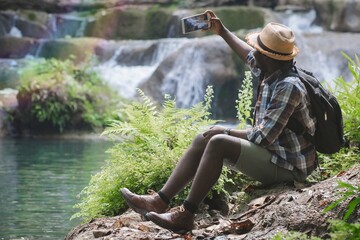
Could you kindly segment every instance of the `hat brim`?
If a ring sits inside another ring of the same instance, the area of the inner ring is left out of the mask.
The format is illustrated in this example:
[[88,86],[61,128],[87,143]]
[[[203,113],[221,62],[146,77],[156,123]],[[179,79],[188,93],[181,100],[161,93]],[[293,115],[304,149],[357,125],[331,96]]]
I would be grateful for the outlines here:
[[292,60],[299,52],[299,50],[295,45],[292,52],[292,54],[286,55],[278,54],[267,51],[260,47],[257,40],[260,33],[261,32],[256,32],[254,33],[250,33],[246,35],[245,39],[248,44],[257,50],[261,53],[273,59],[284,61]]

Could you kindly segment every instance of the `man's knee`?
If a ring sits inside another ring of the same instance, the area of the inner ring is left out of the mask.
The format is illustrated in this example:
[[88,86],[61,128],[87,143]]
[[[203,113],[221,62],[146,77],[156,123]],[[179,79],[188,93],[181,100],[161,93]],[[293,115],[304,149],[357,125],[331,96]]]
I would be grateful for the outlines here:
[[210,148],[219,150],[223,150],[227,144],[226,145],[227,139],[227,135],[219,134],[218,135],[214,135],[209,141],[208,144]]
[[241,143],[239,139],[238,138],[234,138],[224,134],[220,134],[213,136],[210,140],[207,147],[207,150],[222,156],[224,158],[229,159],[233,162],[237,160],[241,151]]
[[206,144],[206,142],[204,136],[202,134],[198,134],[193,140],[192,145],[196,147],[201,147],[205,148]]

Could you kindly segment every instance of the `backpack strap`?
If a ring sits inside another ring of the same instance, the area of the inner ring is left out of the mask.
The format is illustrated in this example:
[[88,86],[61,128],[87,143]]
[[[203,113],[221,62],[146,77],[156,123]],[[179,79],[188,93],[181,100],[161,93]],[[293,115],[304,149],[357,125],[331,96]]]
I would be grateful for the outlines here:
[[[294,132],[299,135],[303,135],[305,139],[311,142],[312,143],[314,143],[314,137],[307,132],[306,131],[304,126],[296,119],[291,116],[290,117],[286,126],[286,127]],[[284,79],[285,77],[289,77],[291,76],[299,78],[302,82],[302,80],[295,65],[295,63],[292,67],[284,71],[283,72],[280,76],[279,79]]]

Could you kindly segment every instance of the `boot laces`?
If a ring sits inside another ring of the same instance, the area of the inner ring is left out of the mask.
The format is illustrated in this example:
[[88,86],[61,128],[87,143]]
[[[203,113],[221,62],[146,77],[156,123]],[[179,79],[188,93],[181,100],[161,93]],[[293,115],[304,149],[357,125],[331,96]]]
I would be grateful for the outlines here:
[[147,192],[149,195],[153,195],[157,193],[157,192],[152,189],[148,189]]
[[185,210],[184,206],[182,205],[180,206],[174,207],[169,210],[169,212],[173,213],[178,212],[184,212]]

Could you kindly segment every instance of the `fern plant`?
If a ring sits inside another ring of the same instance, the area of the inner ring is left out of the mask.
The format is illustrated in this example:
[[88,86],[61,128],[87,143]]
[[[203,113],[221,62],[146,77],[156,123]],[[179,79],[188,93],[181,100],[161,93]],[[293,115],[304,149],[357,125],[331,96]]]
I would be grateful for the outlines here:
[[[210,125],[214,125],[217,121],[211,120],[209,111],[213,94],[212,88],[208,87],[205,96],[205,101],[198,104],[189,109],[177,109],[174,101],[167,94],[162,107],[157,106],[141,90],[137,90],[143,101],[125,104],[120,111],[121,118],[127,121],[113,121],[103,134],[114,140],[114,145],[108,150],[109,158],[100,172],[92,177],[90,183],[80,194],[82,202],[74,206],[81,210],[72,217],[80,217],[86,220],[101,216],[111,216],[117,214],[126,208],[125,202],[118,192],[121,187],[126,187],[139,194],[144,194],[149,189],[159,190],[166,181],[178,160],[190,144],[195,135],[201,132]],[[223,189],[223,184],[228,182],[225,170],[215,189],[219,191]],[[187,190],[173,202],[176,203],[183,198]]]
[[345,192],[340,193],[338,194],[343,196],[336,201],[332,203],[324,209],[324,213],[333,209],[345,200],[350,198],[351,199],[349,203],[348,202],[347,210],[343,218],[346,221],[350,216],[356,209],[356,208],[360,203],[360,186],[354,186],[348,183],[342,181],[338,181],[338,188],[342,188],[346,190]]
[[[158,106],[140,90],[137,90],[143,101],[124,104],[119,113],[121,119],[126,119],[126,121],[114,120],[103,133],[115,141],[114,146],[107,151],[110,155],[105,165],[100,172],[92,177],[90,183],[80,194],[81,202],[75,205],[80,211],[72,216],[88,220],[95,217],[104,216],[111,216],[119,213],[126,208],[125,202],[118,192],[121,187],[126,187],[139,194],[145,194],[149,188],[158,190],[163,186],[178,160],[191,143],[195,135],[199,134],[211,125],[215,124],[220,121],[210,119],[210,110],[213,97],[213,88],[208,86],[203,101],[189,109],[180,109],[176,107],[176,103],[170,96],[166,95],[162,106]],[[244,123],[249,122],[250,117],[252,94],[252,80],[250,72],[247,72],[242,88],[239,92],[239,98],[237,107],[239,120]],[[228,195],[225,186],[232,185],[240,179],[239,175],[224,167],[222,173],[213,190]],[[187,188],[172,202],[176,204],[187,196],[189,188]]]

